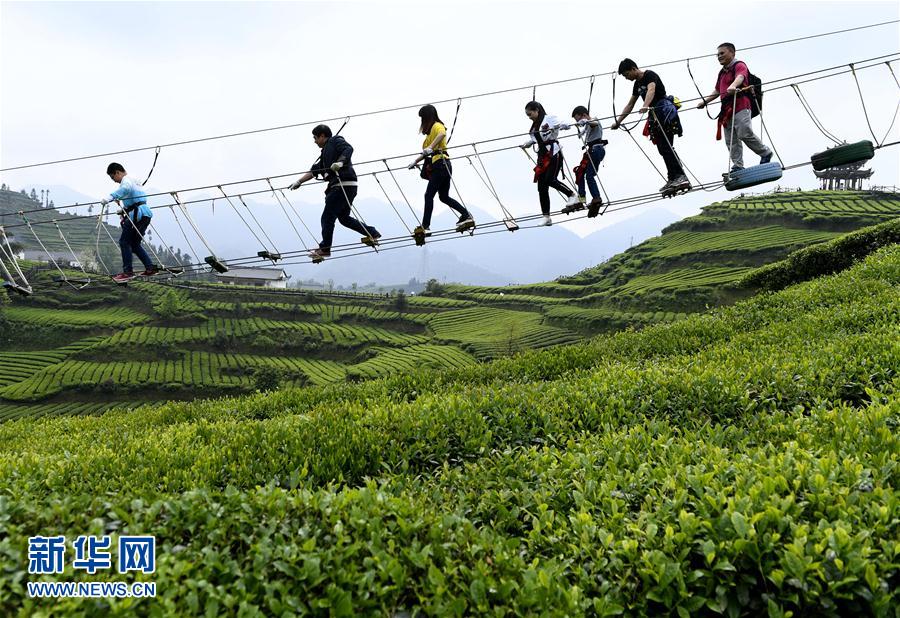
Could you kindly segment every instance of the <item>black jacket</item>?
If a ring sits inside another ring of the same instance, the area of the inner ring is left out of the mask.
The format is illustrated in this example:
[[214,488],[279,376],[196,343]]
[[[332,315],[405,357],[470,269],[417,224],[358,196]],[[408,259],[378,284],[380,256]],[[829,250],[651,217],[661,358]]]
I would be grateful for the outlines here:
[[[331,136],[322,149],[320,158],[310,167],[310,172],[317,176],[322,175],[328,180],[328,190],[337,184],[338,176],[342,182],[357,182],[357,176],[351,162],[353,148],[342,136]],[[329,167],[336,162],[342,162],[343,166],[337,175]]]

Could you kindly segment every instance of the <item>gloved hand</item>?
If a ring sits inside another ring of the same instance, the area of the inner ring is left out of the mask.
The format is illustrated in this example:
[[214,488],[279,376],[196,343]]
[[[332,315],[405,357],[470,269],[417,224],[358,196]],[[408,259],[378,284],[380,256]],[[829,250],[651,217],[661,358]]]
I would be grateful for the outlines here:
[[101,198],[98,202],[102,205],[100,206],[106,206],[109,202],[109,200],[105,198]]
[[529,141],[529,142],[524,143],[519,146],[523,149],[527,149],[532,146],[534,142]]
[[116,212],[117,215],[123,216],[125,215],[125,211],[121,208],[118,208]]
[[343,167],[344,163],[339,161],[334,163],[330,166],[331,171],[336,172],[337,172]]
[[301,186],[301,182],[299,180],[290,185],[290,189],[292,190],[296,190],[297,189]]
[[587,123],[588,125],[589,120],[587,119],[581,118],[583,119],[578,120],[577,123],[580,126],[585,126]]
[[408,169],[411,170],[415,168],[416,168],[417,164],[418,163],[414,162],[408,165]]
[[431,156],[433,153],[433,149],[431,148],[424,148],[422,152],[423,155],[427,156]]
[[556,127],[560,130],[569,130],[571,127],[571,125],[567,124],[561,124]]

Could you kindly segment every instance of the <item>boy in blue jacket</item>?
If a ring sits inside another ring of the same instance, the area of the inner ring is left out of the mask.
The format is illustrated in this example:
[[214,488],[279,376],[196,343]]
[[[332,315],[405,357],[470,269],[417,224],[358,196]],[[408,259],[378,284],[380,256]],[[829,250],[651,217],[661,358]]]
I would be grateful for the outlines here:
[[112,201],[121,201],[122,207],[120,211],[122,232],[119,240],[123,264],[123,271],[112,278],[116,283],[126,283],[136,276],[133,270],[133,254],[137,256],[146,269],[140,276],[151,276],[159,273],[159,268],[153,262],[141,244],[151,221],[152,213],[146,202],[146,194],[140,182],[129,176],[121,164],[113,162],[107,167],[107,175],[115,182],[119,183],[119,188],[107,197],[100,200],[102,207]]

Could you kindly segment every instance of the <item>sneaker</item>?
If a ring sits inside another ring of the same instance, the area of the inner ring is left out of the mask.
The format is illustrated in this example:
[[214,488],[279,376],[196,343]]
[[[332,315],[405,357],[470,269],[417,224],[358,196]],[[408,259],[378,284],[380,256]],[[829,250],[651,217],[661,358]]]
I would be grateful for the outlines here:
[[117,283],[126,283],[130,281],[135,278],[135,273],[128,273],[124,272],[118,274],[113,277],[113,281]]
[[763,165],[768,163],[772,161],[771,160],[774,153],[770,152],[768,154],[761,157],[760,161],[760,165]]
[[473,218],[469,215],[459,219],[456,226],[456,230],[461,232],[471,228],[475,228],[475,223]]
[[550,216],[549,215],[545,215],[544,214],[542,226],[551,226],[552,224],[552,220]]
[[585,208],[585,196],[575,196],[573,195],[567,202],[561,211],[564,214],[570,214],[570,213],[582,210]]
[[599,196],[592,198],[591,202],[588,205],[589,207],[600,206],[602,205],[602,198]]
[[153,276],[160,273],[160,269],[154,265],[142,272],[139,276],[148,277]]
[[665,185],[662,186],[659,190],[660,192],[664,192],[669,189],[672,184],[673,184],[673,180],[668,180]]
[[313,260],[318,259],[323,259],[326,257],[330,257],[331,254],[330,249],[322,248],[317,248],[308,252],[308,257],[312,258]]

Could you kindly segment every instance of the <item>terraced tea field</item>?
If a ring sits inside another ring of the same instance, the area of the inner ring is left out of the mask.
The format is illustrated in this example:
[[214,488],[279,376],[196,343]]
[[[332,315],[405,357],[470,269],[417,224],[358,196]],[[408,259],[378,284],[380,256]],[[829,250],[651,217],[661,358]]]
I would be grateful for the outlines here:
[[440,296],[408,296],[403,306],[386,296],[346,293],[332,295],[200,284],[177,288],[139,281],[126,289],[100,284],[79,293],[66,287],[44,286],[43,292],[0,309],[11,334],[8,349],[0,354],[0,406],[7,418],[19,415],[13,408],[44,414],[99,412],[108,406],[251,392],[257,388],[334,384],[405,373],[420,367],[459,368],[525,351],[571,344],[598,333],[679,321],[694,312],[729,303],[753,293],[738,283],[762,265],[778,261],[799,248],[824,246],[866,223],[900,217],[900,197],[888,194],[809,192],[741,197],[707,206],[701,215],[674,224],[664,232],[597,267],[552,282],[506,287],[445,285]]
[[[898,331],[900,327],[900,245],[893,243],[836,274],[674,322],[484,363],[459,358],[461,367],[442,371],[415,370],[398,357],[414,349],[443,363],[439,345],[373,350],[375,360],[396,353],[386,377],[240,397],[109,412],[101,417],[21,418],[0,424],[0,502],[3,506],[1,550],[8,559],[0,594],[0,615],[40,615],[48,605],[27,594],[28,536],[43,530],[73,538],[86,531],[151,535],[157,540],[156,599],[112,599],[99,611],[96,599],[53,599],[53,612],[63,615],[168,616],[197,615],[566,615],[892,616],[900,603],[897,501],[900,482],[900,395]],[[447,311],[430,321],[483,333],[483,318],[514,320],[511,310],[481,307]],[[76,572],[65,576],[76,581],[121,581],[120,574]],[[223,354],[232,368],[257,361]]]

